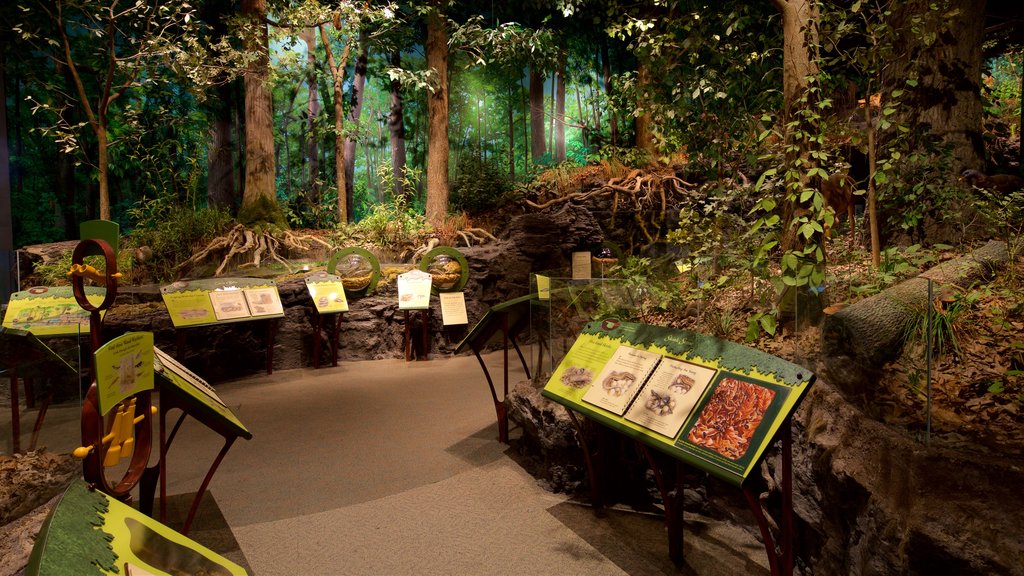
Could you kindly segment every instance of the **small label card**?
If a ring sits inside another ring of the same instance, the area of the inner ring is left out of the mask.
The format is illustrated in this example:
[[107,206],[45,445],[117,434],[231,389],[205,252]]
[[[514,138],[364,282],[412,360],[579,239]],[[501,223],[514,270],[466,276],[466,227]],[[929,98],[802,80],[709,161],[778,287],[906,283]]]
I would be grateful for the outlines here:
[[548,276],[540,275],[536,275],[538,298],[540,300],[550,300],[550,279]]
[[418,270],[412,270],[398,276],[397,283],[399,298],[399,310],[420,310],[429,308],[429,303],[432,279],[431,274]]
[[459,325],[468,324],[468,318],[465,299],[465,294],[462,292],[448,292],[439,294],[440,305],[442,314],[442,321],[443,325]]
[[592,279],[591,265],[591,254],[588,252],[573,252],[572,257],[572,278],[575,280]]

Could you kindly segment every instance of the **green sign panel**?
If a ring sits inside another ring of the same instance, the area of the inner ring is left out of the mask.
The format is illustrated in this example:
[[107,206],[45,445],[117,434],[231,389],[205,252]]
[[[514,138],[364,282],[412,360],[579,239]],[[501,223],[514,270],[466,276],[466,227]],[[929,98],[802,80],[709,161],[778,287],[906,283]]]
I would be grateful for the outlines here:
[[229,429],[236,435],[249,439],[253,436],[222,400],[211,385],[167,354],[158,348],[154,348],[154,368],[157,375],[161,378],[160,391],[175,394],[196,411],[196,417]]
[[811,371],[755,349],[695,333],[647,325],[607,320],[588,324],[549,379],[542,395],[739,487],[752,472],[772,440],[803,397],[815,377]]
[[115,406],[127,398],[154,387],[153,354],[153,334],[148,332],[130,332],[112,340],[95,351],[94,362],[98,393],[98,402],[101,414],[106,414]]
[[245,569],[213,551],[121,502],[87,486],[85,482],[78,480],[70,485],[41,528],[25,571],[28,576],[63,576],[157,574],[205,574],[221,576],[242,576],[248,574]]
[[[71,287],[36,287],[12,294],[3,322],[4,328],[28,331],[38,336],[75,336],[89,333],[90,313],[79,306],[74,297]],[[105,288],[95,287],[85,287],[86,297],[93,304],[98,306],[103,302],[106,292]]]

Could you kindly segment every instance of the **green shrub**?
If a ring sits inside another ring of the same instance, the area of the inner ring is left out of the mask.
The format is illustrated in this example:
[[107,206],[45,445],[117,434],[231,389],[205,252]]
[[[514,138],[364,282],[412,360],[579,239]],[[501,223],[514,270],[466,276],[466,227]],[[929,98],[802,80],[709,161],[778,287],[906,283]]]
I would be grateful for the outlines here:
[[504,205],[508,200],[512,185],[506,173],[495,162],[483,159],[478,151],[469,151],[460,161],[457,174],[451,189],[450,210],[454,212],[464,211],[470,214],[478,214]]
[[205,208],[194,210],[187,207],[175,206],[155,200],[145,200],[129,212],[136,220],[137,224],[129,240],[130,247],[121,251],[128,252],[135,248],[148,247],[150,252],[145,259],[144,266],[155,281],[174,279],[174,266],[192,256],[195,250],[229,229],[234,224],[230,214],[224,210]]

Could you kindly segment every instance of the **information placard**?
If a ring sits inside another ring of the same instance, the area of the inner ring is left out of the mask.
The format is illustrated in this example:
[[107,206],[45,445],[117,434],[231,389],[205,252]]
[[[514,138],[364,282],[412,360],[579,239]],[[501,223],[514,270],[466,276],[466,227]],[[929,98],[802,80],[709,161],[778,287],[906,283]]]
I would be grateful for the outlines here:
[[741,486],[816,378],[811,371],[761,351],[700,334],[647,325],[609,320],[588,323],[542,390],[544,396],[737,486]]
[[[88,334],[90,330],[90,312],[80,307],[75,299],[71,286],[59,287],[36,287],[12,294],[3,321],[3,328],[29,331],[37,336],[75,336],[81,334]],[[95,306],[99,306],[105,298],[106,290],[100,287],[85,287],[86,298]],[[101,311],[101,317],[106,311]]]
[[346,312],[349,308],[343,282],[339,276],[325,273],[320,273],[305,278],[307,289],[317,311],[322,314],[329,313]]
[[572,253],[572,279],[577,280],[592,279],[592,259],[590,252],[582,251]]
[[248,439],[253,436],[223,401],[212,386],[168,354],[158,348],[154,348],[154,371],[161,379],[160,387],[161,393],[168,392],[174,394],[183,400],[190,408],[203,414],[207,421],[213,421],[228,427],[235,434]]
[[161,295],[175,327],[199,326],[224,322],[234,322],[283,316],[283,309],[276,284],[271,280],[252,278],[225,278],[175,282],[161,288]]
[[119,403],[129,397],[154,387],[153,334],[149,332],[129,332],[108,342],[95,351],[94,355],[99,407],[101,414],[106,414]]
[[439,297],[443,325],[461,325],[468,324],[468,317],[465,298],[465,294],[461,292],[440,292]]
[[397,276],[397,284],[400,310],[423,310],[429,308],[429,301],[431,293],[432,276],[425,272],[415,269]]

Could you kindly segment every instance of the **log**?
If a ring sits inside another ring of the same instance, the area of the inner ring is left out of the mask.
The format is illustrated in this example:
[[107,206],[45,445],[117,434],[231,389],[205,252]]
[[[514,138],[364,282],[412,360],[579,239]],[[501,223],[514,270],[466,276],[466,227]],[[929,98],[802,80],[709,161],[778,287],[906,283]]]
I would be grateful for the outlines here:
[[979,280],[990,277],[997,270],[1006,265],[1009,257],[1006,242],[992,241],[968,254],[941,264],[919,275],[825,317],[821,333],[821,361],[830,381],[851,395],[866,392],[865,387],[878,376],[886,363],[898,357],[903,347],[906,328],[916,315],[926,310],[928,279],[933,281],[933,293],[937,294],[942,287],[967,288]]

